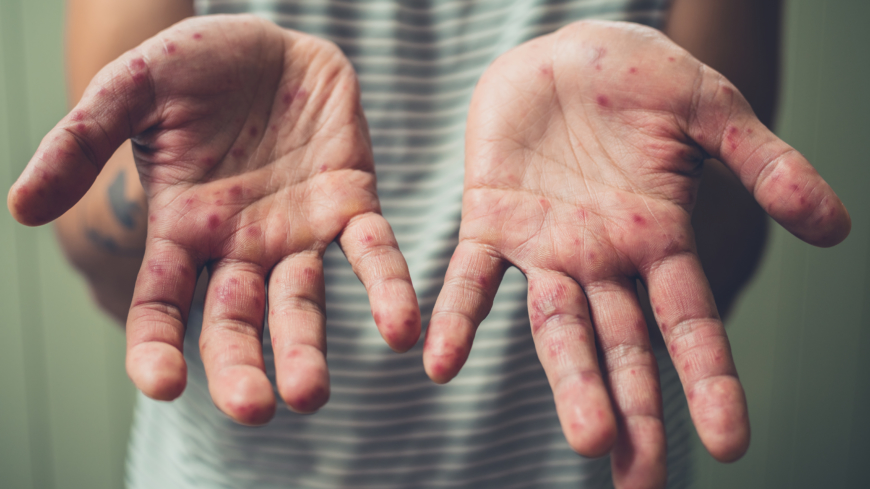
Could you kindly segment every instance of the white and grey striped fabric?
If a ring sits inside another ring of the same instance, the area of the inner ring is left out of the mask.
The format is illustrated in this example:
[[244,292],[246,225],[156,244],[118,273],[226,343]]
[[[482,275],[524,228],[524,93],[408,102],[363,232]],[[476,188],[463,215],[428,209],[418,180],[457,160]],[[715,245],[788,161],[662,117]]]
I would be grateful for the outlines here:
[[[468,362],[458,377],[443,387],[427,379],[422,366],[421,344],[401,356],[390,351],[375,329],[365,291],[335,245],[326,252],[328,355],[332,387],[331,401],[315,415],[302,416],[281,408],[273,421],[261,428],[241,427],[220,414],[210,400],[198,348],[202,308],[193,310],[184,347],[190,376],[186,393],[174,403],[158,403],[140,396],[128,455],[127,482],[129,488],[443,488],[612,487],[609,459],[582,459],[567,446],[556,416],[552,395],[533,347],[527,314],[525,278],[513,269],[506,274],[492,311],[479,330]],[[668,0],[197,0],[199,14],[253,12],[282,25],[330,39],[342,48],[358,71],[364,108],[371,132],[382,208],[408,261],[426,324],[457,241],[462,188],[464,131],[467,108],[475,82],[495,57],[518,44],[582,18],[628,20],[659,27],[667,10]],[[658,352],[669,441],[669,487],[686,487],[689,482],[690,425],[681,387],[666,352]],[[275,381],[269,333],[263,335],[268,375]]]

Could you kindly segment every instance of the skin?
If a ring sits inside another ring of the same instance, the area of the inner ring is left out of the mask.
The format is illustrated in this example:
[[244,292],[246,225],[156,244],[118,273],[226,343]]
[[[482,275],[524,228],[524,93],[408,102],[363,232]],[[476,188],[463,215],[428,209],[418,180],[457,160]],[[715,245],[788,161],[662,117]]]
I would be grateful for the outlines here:
[[376,323],[389,345],[400,352],[412,347],[420,333],[420,313],[407,269],[391,230],[380,214],[367,127],[359,105],[358,85],[350,64],[334,45],[249,16],[193,18],[163,32],[101,69],[74,110],[49,133],[9,195],[9,207],[16,219],[31,226],[50,221],[79,199],[93,182],[103,164],[124,140],[132,138],[137,169],[148,203],[148,224],[144,256],[127,318],[127,371],[137,387],[152,398],[167,400],[180,396],[186,382],[186,368],[181,350],[187,316],[199,272],[206,266],[210,273],[200,346],[212,396],[218,408],[242,423],[260,424],[271,418],[276,405],[263,365],[261,335],[268,290],[269,311],[280,395],[291,408],[307,413],[321,406],[329,395],[325,355],[322,256],[328,243],[337,240],[368,291]]
[[[717,302],[720,314],[730,306],[739,288],[754,268],[763,240],[765,223],[760,210],[741,182],[719,163],[709,159],[703,167],[699,162],[703,155],[723,156],[696,145],[693,136],[706,133],[683,125],[664,132],[671,136],[685,132],[676,142],[656,142],[663,147],[679,147],[693,153],[692,161],[675,162],[657,153],[664,168],[646,168],[646,183],[652,180],[666,191],[651,196],[647,190],[627,196],[628,204],[596,207],[589,202],[603,202],[596,196],[615,193],[600,189],[583,197],[577,188],[599,185],[621,188],[618,179],[600,177],[615,172],[632,173],[621,167],[623,154],[612,160],[589,154],[570,163],[577,140],[566,136],[583,127],[595,134],[609,135],[611,139],[600,137],[596,144],[609,148],[637,136],[631,129],[669,117],[643,117],[650,107],[613,106],[619,97],[598,89],[610,105],[606,113],[591,95],[582,95],[579,102],[569,99],[597,88],[591,78],[586,85],[564,83],[565,78],[587,78],[590,68],[553,63],[549,83],[527,66],[537,66],[541,59],[555,58],[555,51],[579,51],[590,24],[577,24],[555,36],[547,36],[520,47],[500,59],[480,82],[490,96],[476,95],[469,122],[468,179],[462,227],[463,243],[457,250],[427,338],[425,361],[430,374],[436,381],[445,381],[458,371],[470,345],[474,329],[486,313],[504,267],[517,264],[530,278],[530,310],[539,353],[554,386],[557,404],[570,444],[583,455],[600,455],[612,449],[616,487],[656,487],[664,484],[664,435],[661,422],[661,404],[654,361],[650,362],[649,343],[657,340],[643,334],[648,322],[657,332],[651,311],[645,322],[636,305],[646,303],[646,291],[635,297],[634,282],[640,276],[649,285],[656,253],[663,256],[657,261],[666,262],[674,254],[681,258],[694,253],[693,233],[687,222],[691,213],[698,250]],[[116,107],[124,116],[113,115],[118,120],[138,119],[141,126],[152,127],[156,116],[159,129],[134,138],[138,170],[127,142],[107,162],[84,198],[58,221],[57,231],[70,259],[85,274],[100,305],[125,322],[129,313],[145,310],[145,314],[130,317],[128,372],[144,393],[165,400],[179,395],[184,384],[180,342],[183,322],[192,288],[190,279],[149,280],[148,274],[179,263],[182,269],[206,267],[217,274],[209,290],[203,349],[210,389],[218,407],[238,421],[251,424],[266,422],[275,408],[270,387],[263,382],[259,337],[264,302],[270,302],[270,311],[279,310],[285,327],[276,333],[276,318],[271,318],[279,377],[279,393],[293,409],[309,412],[326,402],[329,387],[324,354],[322,287],[319,257],[334,228],[303,240],[306,247],[295,243],[276,243],[299,233],[305,222],[330,222],[336,227],[351,225],[357,212],[377,221],[377,210],[368,139],[359,110],[355,82],[351,84],[346,61],[331,45],[294,33],[272,34],[275,27],[251,20],[232,25],[232,34],[246,39],[252,32],[259,40],[256,48],[245,47],[264,56],[261,60],[269,60],[271,40],[283,37],[284,53],[305,60],[285,66],[277,84],[296,77],[329,87],[354,85],[349,94],[312,102],[310,93],[304,107],[328,107],[328,111],[306,110],[279,139],[305,140],[295,148],[280,148],[276,141],[265,141],[263,135],[251,136],[249,123],[262,128],[273,113],[283,110],[277,93],[268,86],[264,91],[272,94],[270,110],[249,101],[230,105],[238,118],[226,118],[234,128],[229,131],[203,123],[196,112],[217,110],[202,100],[202,84],[190,79],[187,92],[177,90],[180,82],[170,75],[158,80],[156,93],[143,96],[158,99],[157,92],[164,91],[163,106],[183,107],[169,123],[165,112],[158,114]],[[762,122],[769,122],[773,109],[771,90],[775,89],[775,45],[764,17],[777,2],[764,1],[695,2],[690,0],[676,0],[666,32],[705,62],[715,66],[732,79],[751,102]],[[71,99],[78,100],[95,71],[125,50],[191,13],[189,2],[164,0],[153,9],[148,2],[121,4],[99,0],[72,0],[69,32]],[[51,192],[70,193],[69,185],[62,188],[57,182],[39,183],[40,169],[51,178],[75,173],[92,179],[93,171],[74,155],[58,165],[39,155],[70,143],[68,136],[49,141],[51,135],[67,136],[68,129],[78,137],[91,137],[93,131],[77,134],[77,125],[86,122],[110,129],[108,104],[93,87],[80,104],[47,138],[31,165],[10,193],[9,204],[17,218],[31,224],[41,222],[64,210],[87,185],[86,181],[62,202],[44,202],[33,189],[51,187]],[[188,22],[166,32],[109,66],[94,82],[99,87],[130,94],[133,101],[143,97],[135,85],[123,81],[134,60],[142,56],[150,72],[171,72],[175,67],[210,62],[221,56],[231,57],[239,52],[208,38],[215,51],[187,48],[194,45],[191,30],[204,36],[208,29],[192,28]],[[639,68],[643,63],[624,59],[614,60],[615,50],[661,57],[662,52],[648,52],[651,41],[659,50],[678,52],[679,62],[655,74],[644,68],[643,81],[662,89],[658,102],[679,105],[681,95],[665,89],[681,86],[689,70],[699,71],[697,62],[670,42],[647,32],[642,35],[626,26],[613,25],[606,36],[599,30],[594,34],[608,53],[598,80],[620,69]],[[740,388],[727,391],[725,397],[740,391],[730,402],[711,401],[712,407],[691,410],[705,443],[717,459],[732,460],[742,454],[748,441],[748,423]],[[330,187],[315,161],[336,139],[366,155],[344,156],[340,170],[363,176],[359,185],[352,185],[351,211],[339,205],[327,216],[313,220],[311,208],[324,202],[309,198],[312,192]],[[695,351],[689,361],[698,363],[696,370],[736,379],[720,323],[713,313],[701,315],[715,324],[703,327],[709,334],[709,344],[685,349]],[[412,345],[420,326],[406,323],[419,321],[409,284],[401,285],[398,304],[407,304],[392,323],[381,314],[378,323],[391,345],[399,350]],[[364,233],[362,240],[346,240],[347,227],[336,234],[352,262],[354,253],[367,257],[372,249],[388,250],[386,262],[398,264],[393,239],[379,226],[372,226],[374,233]],[[664,287],[650,290],[692,296],[710,313],[710,294],[696,291],[704,289],[695,258],[689,257],[692,267],[673,267],[687,285],[680,292]],[[207,151],[223,153],[224,158],[210,166],[201,164],[174,165],[187,172],[184,178],[161,179],[161,175],[174,174],[159,168],[170,160],[177,164],[176,155]],[[249,188],[263,187],[264,175],[277,169],[295,176],[276,185],[306,189],[288,196],[272,188],[249,194]],[[157,255],[157,267],[142,267],[145,283],[134,281],[146,253],[144,243],[152,250],[164,241],[176,244],[183,252]],[[848,216],[840,204],[828,230],[821,230],[823,245],[842,238],[848,231]],[[156,289],[165,296],[158,298],[162,314],[155,313],[155,307],[128,307],[133,299],[134,282],[140,296]],[[597,245],[606,253],[592,265],[576,258],[578,248],[572,239]],[[668,231],[680,235],[674,253],[666,254],[667,247],[649,238],[670,219]],[[121,138],[106,131],[106,141],[92,141],[97,166]],[[513,226],[518,220],[526,224],[519,240],[524,246],[516,246],[497,232],[508,221]],[[491,119],[521,120],[530,114],[539,115],[533,131],[501,125]],[[283,276],[283,297],[265,297],[261,284]],[[232,151],[240,147],[259,154],[261,149],[279,153],[263,159],[247,158],[243,165]],[[530,141],[530,133],[545,127],[547,135],[552,132],[561,118],[563,136]],[[728,39],[729,27],[748,20],[750,25],[739,30],[738,42],[724,44],[716,41]],[[234,88],[249,93],[262,88],[262,79],[246,79]],[[394,283],[408,280],[403,261],[390,272]],[[527,160],[504,173],[505,163],[517,154],[528,154]],[[331,119],[326,112],[344,115],[343,121],[356,120],[324,128],[321,123]],[[601,171],[589,178],[584,170],[579,180],[572,173],[593,163]],[[694,195],[701,185],[701,198],[680,199],[666,193],[673,190]],[[657,196],[665,210],[641,208],[636,202],[646,203]],[[231,195],[237,185],[246,190],[233,198],[232,206],[214,194]],[[540,147],[552,153],[551,159],[542,163],[533,157]],[[573,211],[592,209],[592,216],[581,223]],[[524,177],[505,186],[502,178],[518,171]],[[643,144],[639,143],[634,160],[650,157]],[[323,137],[310,139],[302,130],[314,126]],[[549,91],[567,105],[554,107],[551,98],[541,95]],[[691,342],[697,335],[680,335],[672,344]],[[488,179],[495,179],[500,194],[493,199]],[[214,96],[232,98],[236,90],[218,90]],[[101,16],[117,19],[117,23],[87,22]],[[382,266],[354,266],[363,275]],[[633,216],[638,215],[647,223],[639,232]],[[720,112],[739,105],[745,113],[747,107],[742,103],[717,107]],[[692,314],[700,309],[688,307],[671,315]],[[592,278],[586,268],[611,272]],[[193,198],[194,207],[177,204],[181,198]],[[89,118],[75,119],[83,103]],[[596,358],[593,340],[602,348],[603,358]],[[260,236],[246,235],[246,231],[260,226]],[[572,112],[575,107],[584,107],[585,119]],[[813,198],[826,197],[830,189],[815,192]],[[166,282],[176,285],[176,291],[165,292]],[[554,161],[560,162],[557,175],[549,165]],[[316,155],[306,159],[292,157],[299,153]],[[623,243],[610,235],[623,231]],[[541,214],[542,196],[550,207]],[[169,57],[167,40],[176,47]],[[252,97],[267,106],[267,97]],[[495,142],[514,141],[514,148]],[[676,168],[687,175],[668,175]],[[649,217],[664,219],[652,226]],[[116,43],[94,41],[111,37]],[[265,73],[264,66],[281,64],[276,62],[256,67]],[[166,237],[180,227],[185,232]],[[327,52],[324,56],[312,56],[313,51]],[[378,244],[364,243],[370,235]],[[601,361],[606,375],[601,374],[597,363]],[[613,120],[625,127],[614,130]],[[297,265],[282,268],[288,260]],[[371,279],[369,283],[381,282],[382,277]],[[478,293],[458,295],[459,290]],[[380,303],[372,297],[373,310]],[[527,103],[516,105],[514,101],[524,99]],[[493,162],[499,153],[504,161]],[[279,356],[279,347],[289,354]],[[268,275],[286,268],[291,271]],[[635,112],[634,119],[622,115]],[[794,195],[780,198],[786,203]],[[209,141],[195,146],[192,141]],[[136,135],[134,126],[127,136]],[[499,111],[512,108],[508,115]],[[178,226],[179,219],[185,220],[184,226]],[[245,118],[240,127],[236,119]],[[94,239],[93,229],[101,233]],[[148,216],[155,218],[149,227]],[[630,97],[622,101],[637,102]],[[747,235],[756,239],[739,239]],[[229,286],[234,278],[237,286]]]
[[581,454],[598,457],[613,449],[614,479],[620,487],[658,487],[664,484],[665,436],[657,367],[634,282],[639,277],[648,291],[655,318],[687,394],[692,419],[707,450],[720,461],[733,461],[744,454],[750,440],[747,409],[722,322],[698,256],[691,220],[704,160],[711,155],[727,165],[770,216],[803,240],[818,246],[832,246],[846,237],[851,226],[847,211],[832,190],[799,153],[775,136],[758,119],[735,86],[656,30],[628,23],[580,22],[515,48],[498,59],[480,79],[472,99],[466,141],[466,179],[459,241],[429,325],[423,359],[429,376],[441,383],[453,378],[466,359],[477,327],[489,310],[506,266],[517,266],[527,277],[532,332],[540,359],[550,381],[562,427],[571,446]]

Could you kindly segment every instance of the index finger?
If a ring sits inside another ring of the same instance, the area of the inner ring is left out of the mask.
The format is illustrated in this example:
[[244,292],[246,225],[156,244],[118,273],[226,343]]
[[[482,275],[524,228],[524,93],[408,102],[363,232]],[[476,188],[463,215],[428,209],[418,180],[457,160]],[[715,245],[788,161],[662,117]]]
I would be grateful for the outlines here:
[[748,413],[745,395],[739,380],[724,327],[698,257],[692,249],[668,255],[641,269],[641,274],[647,287],[653,311],[686,394],[692,419],[703,444],[716,459],[725,462],[733,461],[741,457],[748,448],[750,436]]

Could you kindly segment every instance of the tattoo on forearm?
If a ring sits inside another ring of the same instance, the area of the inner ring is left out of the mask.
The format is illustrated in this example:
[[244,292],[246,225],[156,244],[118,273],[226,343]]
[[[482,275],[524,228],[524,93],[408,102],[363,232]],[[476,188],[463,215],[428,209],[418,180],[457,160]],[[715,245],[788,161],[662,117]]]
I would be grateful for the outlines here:
[[125,171],[121,170],[116,178],[108,189],[108,198],[114,215],[121,225],[128,229],[134,229],[136,225],[136,213],[142,210],[138,202],[127,200],[125,193]]
[[109,206],[114,217],[123,229],[119,231],[107,229],[102,225],[94,226],[89,223],[88,212],[85,210],[84,233],[88,240],[99,249],[113,255],[127,257],[140,257],[144,252],[144,243],[132,243],[132,246],[126,243],[138,240],[134,237],[143,231],[139,228],[145,225],[145,206],[135,201],[128,200],[125,193],[125,171],[121,170],[108,188],[107,194]]

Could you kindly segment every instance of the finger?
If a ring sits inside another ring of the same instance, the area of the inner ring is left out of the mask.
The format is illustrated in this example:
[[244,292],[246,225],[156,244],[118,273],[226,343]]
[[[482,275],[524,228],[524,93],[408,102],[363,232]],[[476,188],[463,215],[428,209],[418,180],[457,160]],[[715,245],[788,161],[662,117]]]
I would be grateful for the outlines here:
[[14,218],[25,225],[40,225],[55,219],[71,207],[86,193],[109,158],[124,141],[155,123],[153,114],[154,96],[149,80],[149,69],[146,61],[135,53],[131,52],[110,64],[98,74],[85,92],[79,104],[44,137],[32,159],[10,190],[7,199],[7,204]]
[[557,411],[564,434],[573,449],[584,456],[595,457],[604,455],[612,448],[617,436],[616,421],[598,364],[594,334],[585,294],[574,280],[562,274],[535,271],[526,273],[529,284],[528,300],[532,332],[537,352],[554,394]]
[[506,263],[496,252],[486,245],[469,241],[462,241],[455,250],[447,270],[443,287],[437,299],[428,328],[423,355],[424,366],[429,377],[437,383],[445,383],[457,374],[467,359],[477,327],[488,314],[506,269]]
[[759,121],[746,101],[735,88],[720,75],[710,72],[705,77],[699,89],[697,108],[690,120],[688,134],[709,153],[727,165],[739,178],[769,215],[799,238],[818,246],[832,246],[844,240],[851,228],[851,220],[846,208],[831,188],[801,154],[780,139]]
[[726,334],[697,255],[688,251],[665,257],[641,272],[646,283],[654,313],[686,394],[692,418],[702,442],[710,453],[718,460],[726,462],[740,458],[748,447],[750,436],[748,415],[744,391],[739,381]]
[[396,351],[406,351],[416,344],[420,334],[421,324],[419,307],[406,262],[399,249],[391,228],[387,222],[380,214],[370,212],[355,217],[350,221],[339,237],[339,242],[353,269],[367,290],[374,320],[381,334],[391,348]]
[[185,388],[187,371],[182,351],[185,327],[196,284],[198,265],[187,251],[175,244],[164,240],[150,240],[137,279],[126,325],[127,347],[126,366],[128,374],[133,382],[145,395],[158,400],[170,400],[179,396]]
[[215,405],[228,416],[243,424],[256,425],[265,423],[274,415],[275,401],[271,384],[266,376],[262,350],[262,333],[265,303],[265,280],[261,267],[250,263],[224,260],[212,266],[210,270],[211,277],[206,295],[200,344],[201,354],[210,392]]
[[298,412],[307,413],[315,411],[325,404],[329,397],[330,384],[326,360],[325,315],[325,292],[322,259],[314,254],[299,254],[284,259],[271,272],[269,291],[269,324],[275,361],[278,391],[289,407]]
[[584,286],[595,326],[619,425],[618,437],[611,455],[612,470],[615,486],[621,488],[653,488],[664,487],[666,480],[666,440],[657,364],[650,341],[643,313],[636,294],[634,280],[623,277],[615,280],[604,280]]

